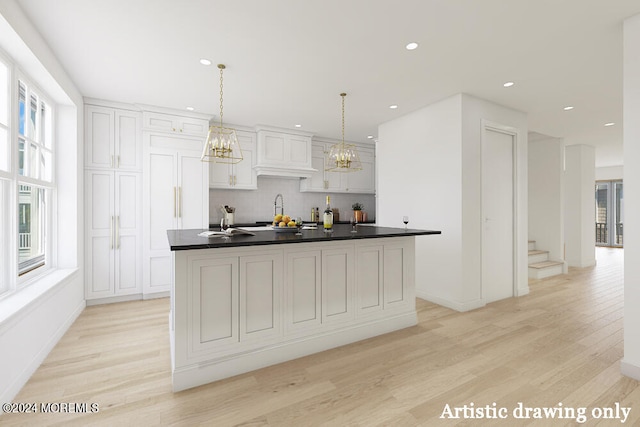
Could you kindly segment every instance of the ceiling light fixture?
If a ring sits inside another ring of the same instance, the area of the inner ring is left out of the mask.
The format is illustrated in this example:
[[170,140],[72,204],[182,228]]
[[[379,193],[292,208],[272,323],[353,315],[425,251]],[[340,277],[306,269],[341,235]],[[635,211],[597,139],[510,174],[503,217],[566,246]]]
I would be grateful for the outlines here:
[[368,135],[367,137],[368,139],[372,139],[375,138],[371,135]]
[[294,126],[297,128],[301,128],[303,126],[300,124],[295,124]]
[[353,172],[361,170],[362,167],[356,147],[354,144],[346,144],[344,139],[345,107],[345,101],[346,93],[341,93],[342,101],[342,141],[331,146],[329,151],[329,155],[327,158],[325,171],[334,172]]
[[607,127],[613,126],[616,124],[613,122],[608,122],[610,123],[605,123],[604,126]]
[[210,125],[207,137],[205,141],[201,158],[202,161],[219,163],[236,164],[243,160],[242,152],[234,129],[223,127],[223,70],[226,68],[224,64],[217,64],[220,71],[220,126]]
[[208,66],[212,64],[212,61],[209,60],[205,58],[203,58],[199,60],[200,64]]
[[406,44],[406,49],[409,50],[414,50],[418,47],[418,43],[414,42],[413,42]]
[[566,112],[567,111],[574,109],[574,107],[572,106],[567,106],[563,108]]
[[389,108],[392,109],[397,109],[398,107],[398,105],[397,105],[393,104],[395,105],[390,105]]
[[514,85],[514,82],[508,81],[510,82],[505,82],[503,85],[505,88],[510,87]]
[[190,111],[194,111],[195,109],[195,108],[191,106],[187,106],[186,109],[186,110]]

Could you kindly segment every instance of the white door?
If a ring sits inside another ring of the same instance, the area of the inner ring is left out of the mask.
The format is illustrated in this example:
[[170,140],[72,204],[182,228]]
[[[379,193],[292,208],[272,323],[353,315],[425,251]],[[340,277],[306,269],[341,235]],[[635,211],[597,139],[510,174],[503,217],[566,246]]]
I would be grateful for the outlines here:
[[486,303],[514,296],[514,171],[513,164],[514,142],[514,135],[485,128],[482,146],[482,212],[483,218],[482,253],[482,294]]

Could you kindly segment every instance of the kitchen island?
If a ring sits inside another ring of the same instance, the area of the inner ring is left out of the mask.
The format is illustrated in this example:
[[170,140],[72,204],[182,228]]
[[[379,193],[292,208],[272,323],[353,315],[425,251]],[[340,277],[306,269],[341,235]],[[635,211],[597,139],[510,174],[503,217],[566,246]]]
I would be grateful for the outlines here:
[[178,391],[400,329],[415,325],[417,321],[415,309],[415,236],[441,234],[436,231],[391,228],[361,225],[354,234],[350,225],[338,224],[330,234],[321,230],[303,230],[301,237],[292,232],[255,231],[253,235],[237,235],[225,240],[220,237],[199,237],[200,230],[171,230],[167,232],[173,260],[170,325],[173,390]]

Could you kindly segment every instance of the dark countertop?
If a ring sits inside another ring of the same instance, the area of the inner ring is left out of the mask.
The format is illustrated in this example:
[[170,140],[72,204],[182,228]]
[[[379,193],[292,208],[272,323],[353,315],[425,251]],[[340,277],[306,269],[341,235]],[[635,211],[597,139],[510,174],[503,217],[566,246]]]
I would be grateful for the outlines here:
[[298,236],[293,233],[283,233],[272,231],[255,231],[255,236],[247,235],[235,235],[225,240],[218,236],[214,237],[201,237],[197,235],[204,230],[199,229],[177,230],[167,230],[171,251],[229,247],[254,246],[265,245],[332,241],[377,238],[415,236],[441,234],[441,231],[409,229],[372,226],[365,225],[357,227],[357,233],[351,233],[351,224],[335,224],[332,233],[325,233],[321,226],[316,230],[302,230],[302,236]]
[[[247,227],[263,225],[271,225],[273,221],[255,221],[257,222],[243,223],[236,223],[230,226],[232,227]],[[213,230],[215,229],[219,229],[220,223],[209,223],[209,229]],[[350,224],[350,221],[334,221],[334,224]],[[365,224],[374,224],[376,220],[369,220],[365,222],[359,222]],[[304,221],[304,224],[311,224],[314,222],[308,221]],[[324,222],[320,221],[315,223],[321,226]]]

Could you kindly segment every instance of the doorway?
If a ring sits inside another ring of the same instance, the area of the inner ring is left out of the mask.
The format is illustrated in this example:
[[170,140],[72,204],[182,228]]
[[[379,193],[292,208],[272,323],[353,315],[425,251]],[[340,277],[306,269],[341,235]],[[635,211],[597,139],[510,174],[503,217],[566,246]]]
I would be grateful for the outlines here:
[[482,149],[482,296],[486,303],[508,298],[515,295],[515,206],[515,171],[516,133],[506,128],[485,125],[483,130]]
[[595,187],[595,206],[596,210],[595,215],[596,221],[595,225],[596,241],[596,246],[605,246],[622,247],[624,239],[624,203],[623,184],[622,180],[617,180],[613,181],[597,181]]

